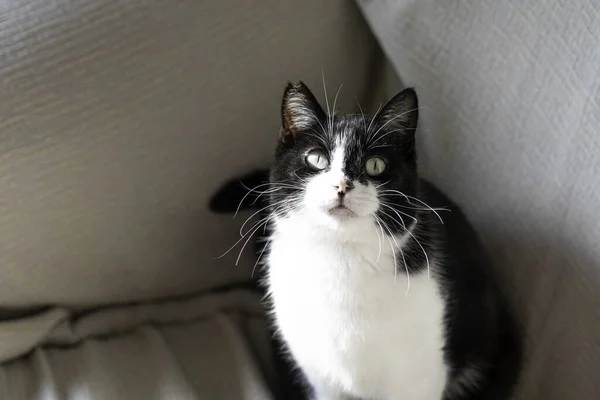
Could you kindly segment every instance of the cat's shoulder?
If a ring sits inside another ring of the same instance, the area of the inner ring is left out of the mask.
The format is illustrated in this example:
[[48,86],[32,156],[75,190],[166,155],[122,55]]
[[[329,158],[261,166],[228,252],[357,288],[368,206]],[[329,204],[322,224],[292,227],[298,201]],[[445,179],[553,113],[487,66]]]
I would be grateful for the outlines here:
[[436,211],[428,214],[428,225],[442,236],[446,245],[445,249],[447,254],[462,255],[468,254],[482,262],[486,257],[483,251],[479,235],[475,227],[470,220],[466,211],[449,196],[431,182],[421,178],[419,186],[419,199]]
[[443,208],[460,209],[460,208],[453,199],[432,182],[423,178],[419,178],[419,197],[424,201],[431,207]]

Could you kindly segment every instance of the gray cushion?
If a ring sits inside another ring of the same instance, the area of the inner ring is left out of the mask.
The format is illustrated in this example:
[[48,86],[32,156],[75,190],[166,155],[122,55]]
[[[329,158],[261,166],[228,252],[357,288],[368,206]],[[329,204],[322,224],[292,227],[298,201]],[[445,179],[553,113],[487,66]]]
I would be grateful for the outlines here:
[[251,2],[196,1],[190,0],[174,2],[162,0],[117,2],[109,0],[59,1],[36,0],[24,2],[0,2],[0,307],[14,307],[50,304],[79,307],[176,295],[248,279],[253,263],[253,251],[246,251],[240,267],[233,267],[240,245],[224,259],[214,260],[236,242],[241,221],[210,214],[206,208],[208,196],[226,179],[268,162],[280,127],[280,99],[288,79],[304,79],[319,89],[323,69],[333,92],[344,81],[347,103],[354,105],[354,94],[362,101],[372,90],[371,67],[380,52],[355,5],[346,1],[279,1],[263,7]]
[[421,0],[365,1],[359,2],[371,26],[404,83],[416,87],[421,96],[421,132],[419,138],[422,171],[465,207],[510,285],[511,295],[526,326],[527,336],[527,361],[519,398],[531,400],[596,399],[600,396],[600,248],[600,68],[600,9],[597,2],[590,0],[563,1],[485,0],[447,1]]
[[243,291],[234,291],[210,296],[197,296],[165,302],[105,308],[71,320],[64,310],[51,310],[29,318],[12,327],[0,322],[0,357],[19,355],[41,344],[26,356],[0,364],[0,399],[15,400],[58,400],[69,399],[102,400],[113,399],[136,400],[168,400],[227,399],[268,400],[271,396],[266,383],[273,375],[269,361],[269,338],[265,331],[262,310],[257,296]]

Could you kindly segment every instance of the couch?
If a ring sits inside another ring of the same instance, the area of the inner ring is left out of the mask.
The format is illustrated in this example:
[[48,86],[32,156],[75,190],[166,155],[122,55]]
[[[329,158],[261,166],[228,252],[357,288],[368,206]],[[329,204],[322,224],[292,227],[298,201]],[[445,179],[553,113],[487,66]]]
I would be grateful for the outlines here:
[[599,145],[600,10],[592,0],[532,2],[402,0],[238,2],[144,0],[139,2],[10,0],[0,4],[0,400],[36,399],[271,399],[276,379],[260,296],[246,287],[255,261],[249,245],[237,261],[242,243],[222,257],[239,239],[238,230],[247,215],[234,218],[209,213],[206,203],[218,185],[231,177],[268,164],[279,127],[279,104],[286,81],[301,79],[320,90],[324,77],[330,97],[340,88],[339,109],[350,112],[373,110],[402,84],[416,86],[424,106],[419,142],[422,172],[463,205],[491,252],[526,331],[527,359],[516,399],[599,399],[600,387],[600,304]]
[[259,295],[244,287],[254,263],[254,252],[246,250],[238,266],[234,265],[241,246],[218,260],[237,239],[242,220],[211,214],[206,207],[211,194],[224,180],[269,160],[279,131],[280,100],[287,80],[302,79],[320,88],[323,75],[333,93],[344,83],[339,106],[356,110],[355,98],[365,107],[383,97],[394,75],[355,4],[349,1],[239,2],[233,6],[221,1],[51,1],[1,1],[0,7],[0,399],[269,399],[273,370]]

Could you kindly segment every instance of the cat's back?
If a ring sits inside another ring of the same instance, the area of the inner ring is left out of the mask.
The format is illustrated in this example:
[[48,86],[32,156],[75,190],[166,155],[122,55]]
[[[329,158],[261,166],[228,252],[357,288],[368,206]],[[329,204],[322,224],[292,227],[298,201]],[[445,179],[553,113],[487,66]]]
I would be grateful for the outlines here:
[[[454,387],[469,387],[468,379],[462,379],[474,370],[485,371],[485,384],[479,383],[468,398],[495,399],[506,399],[512,391],[521,369],[523,348],[521,329],[501,286],[491,258],[483,246],[475,229],[461,208],[448,196],[430,182],[421,179],[421,198],[433,208],[443,208],[448,211],[439,211],[443,224],[435,217],[429,216],[438,233],[438,245],[443,248],[444,254],[440,269],[444,282],[448,319],[453,322],[448,325],[446,336],[446,352],[455,372],[450,377]],[[480,360],[472,364],[471,360]]]

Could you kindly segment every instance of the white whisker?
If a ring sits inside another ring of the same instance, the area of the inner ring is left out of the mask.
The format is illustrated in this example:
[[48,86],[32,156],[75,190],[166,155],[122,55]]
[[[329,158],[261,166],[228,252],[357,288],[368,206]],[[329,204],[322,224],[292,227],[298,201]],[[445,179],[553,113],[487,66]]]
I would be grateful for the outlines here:
[[[395,209],[389,205],[384,202],[380,202],[380,204],[387,208],[391,209],[399,217],[403,224],[403,226],[406,230],[406,226],[404,224],[404,220],[399,214],[405,215],[404,216],[412,219],[415,224],[418,221],[417,218],[401,211]],[[382,212],[383,212],[383,210],[379,210]]]
[[380,126],[378,130],[372,135],[370,135],[369,141],[369,145],[373,145],[379,141],[379,139],[378,138],[375,142],[371,143],[370,140],[374,139],[381,130],[386,126],[395,120],[411,112],[419,110],[419,109],[423,107],[417,107],[417,108],[406,111],[398,115],[397,115],[390,119]]
[[262,225],[267,223],[268,221],[268,219],[266,219],[264,223],[257,226],[248,237],[244,243],[239,253],[235,263],[236,267],[238,265],[241,258],[241,256],[246,246],[247,245],[254,234],[255,233],[262,227]]
[[375,185],[375,189],[378,189],[383,186],[389,183],[390,182],[389,180],[387,181],[376,186]]
[[[264,219],[264,222],[255,224],[256,228],[251,231],[243,245],[239,253],[235,263],[236,267],[238,265],[242,254],[245,248],[253,236],[259,229],[267,224],[270,219],[274,216],[279,216],[287,211],[291,211],[290,207],[280,206],[272,212],[269,216]],[[239,240],[241,241],[243,239],[243,238]],[[239,241],[235,244],[239,243]]]
[[355,98],[356,103],[358,106],[362,117],[364,133],[366,135],[367,133],[367,129],[365,115],[362,108],[359,103],[356,97]]
[[410,201],[407,195],[406,195],[400,191],[391,189],[386,189],[379,192],[382,194],[387,194],[387,195],[391,194],[395,194],[403,196],[410,205]]
[[[422,245],[418,239],[411,233],[409,229],[404,226],[405,230],[406,233],[410,235],[421,249],[425,257],[426,261],[428,276],[429,280],[430,278],[430,264],[429,259],[427,253]],[[391,207],[387,206],[389,208],[393,210],[398,216],[399,219],[403,221],[401,217],[398,213],[398,211]],[[414,218],[414,224],[418,223],[418,219]],[[382,211],[384,214],[393,219],[390,215]]]
[[407,197],[416,201],[422,204],[434,213],[438,218],[442,224],[444,223],[443,220],[437,211],[433,208],[427,204],[423,201],[415,197],[411,196],[407,196]]
[[338,96],[340,91],[343,86],[343,84],[341,84],[336,93],[334,100],[332,112],[331,116],[332,120],[332,128],[333,126],[333,119],[335,115],[336,111],[336,107]]
[[[221,259],[237,246],[238,244],[242,242],[251,231],[249,231],[237,241],[224,253],[219,256],[214,258],[215,260],[217,259]],[[260,228],[260,226],[256,228],[256,230],[252,231],[252,234],[257,230]]]
[[[392,220],[392,222],[394,222],[399,223],[406,231],[406,226],[404,221],[399,215],[399,220],[394,219],[394,218],[384,211],[380,209],[379,212],[383,214]],[[388,208],[392,208],[390,207],[388,206]],[[381,205],[383,205],[382,203]]]
[[399,118],[411,112],[417,111],[418,110],[422,108],[423,107],[419,107],[409,110],[406,111],[400,114],[396,115],[387,121],[374,133],[373,137],[375,137],[379,131],[389,124],[390,123]]
[[[329,122],[329,117],[331,114],[330,110],[329,105],[328,99],[326,86],[324,72],[323,67],[322,70],[322,78],[324,94],[327,108],[328,120],[328,124]],[[328,126],[329,130],[328,134],[330,135],[328,136],[332,136],[332,126],[330,123]]]
[[374,121],[377,117],[382,108],[382,104],[380,104],[376,112],[371,119],[371,120],[367,129],[366,134],[369,139],[368,140],[369,142],[370,138],[369,132]]
[[427,269],[428,279],[431,279],[430,268],[430,262],[427,253],[424,248],[420,242],[416,237],[416,236],[411,233],[410,230],[405,231],[412,237],[421,249],[425,257],[426,261]]
[[[325,148],[329,147],[328,146],[328,144],[327,140],[320,135],[319,132],[312,130],[308,130],[304,132],[303,135],[312,137],[316,139],[322,143]],[[327,133],[324,129],[324,135],[327,135]]]
[[283,203],[287,202],[287,199],[284,199],[277,202],[275,202],[264,207],[255,212],[246,219],[240,228],[239,232],[241,236],[244,236],[243,231],[244,228],[249,221],[254,217],[259,214],[263,211],[271,207],[279,205]]
[[404,127],[403,129],[399,129],[391,130],[386,132],[382,135],[380,136],[374,141],[368,145],[367,149],[370,150],[381,147],[391,147],[388,145],[383,145],[375,146],[375,145],[386,137],[394,133],[399,132],[403,132],[407,130]]
[[[266,183],[258,185],[253,188],[248,188],[244,183],[240,182],[241,185],[248,191],[242,198],[237,207],[233,217],[235,219],[237,216],[245,199],[252,193],[259,193],[259,194],[252,204],[255,204],[258,199],[264,194],[271,194],[284,188],[297,189],[296,187],[291,185],[279,183]],[[257,189],[264,186],[273,186],[263,191],[258,191]]]
[[396,248],[401,254],[405,268],[407,279],[407,285],[406,294],[407,296],[410,288],[410,275],[408,267],[403,251],[401,247],[398,243],[395,237],[391,232],[382,220],[383,226],[388,232],[388,240],[392,249],[392,253],[394,258],[394,272],[395,274],[394,279],[394,283],[396,282],[397,270],[397,262],[394,248],[391,241],[392,239],[396,247]]
[[380,258],[382,250],[382,240],[385,235],[384,236],[383,228],[376,215],[374,214],[372,214],[375,219],[375,221],[379,227],[381,231],[382,237],[380,238],[376,228],[375,231],[378,238],[378,247],[379,245],[378,255],[376,259],[375,264],[377,264]]
[[[257,267],[262,259],[263,254],[269,245],[272,239],[272,237],[270,237],[264,245],[255,263],[251,272],[251,278],[253,278],[256,267]],[[267,226],[268,222],[268,220],[266,224],[265,222],[265,227]]]
[[370,145],[369,150],[372,150],[370,151],[380,148],[388,148],[393,146],[390,145],[380,145],[376,146],[371,146]]
[[[410,199],[412,199],[420,203],[427,208],[420,211],[424,211],[428,210],[436,214],[437,217],[443,225],[443,220],[437,211],[452,211],[446,208],[433,208],[423,201],[415,197],[407,195],[397,190],[390,190],[389,189],[380,192],[383,194],[391,195],[396,194],[402,196],[406,199],[409,204],[411,204]],[[401,205],[399,207],[410,209],[420,210],[418,208],[413,208]]]

